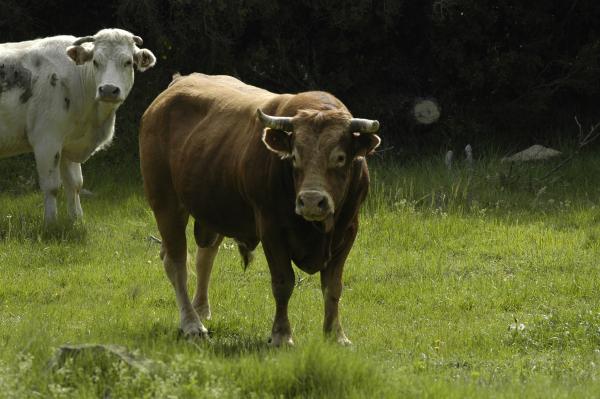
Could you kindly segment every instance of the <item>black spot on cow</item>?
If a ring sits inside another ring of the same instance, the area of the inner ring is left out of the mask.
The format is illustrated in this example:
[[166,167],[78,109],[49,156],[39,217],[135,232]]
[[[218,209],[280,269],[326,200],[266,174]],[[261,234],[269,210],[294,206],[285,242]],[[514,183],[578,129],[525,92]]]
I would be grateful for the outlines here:
[[56,168],[58,166],[60,159],[60,152],[57,152],[54,157],[54,167]]
[[70,107],[70,99],[67,97],[65,97],[64,100],[65,110],[67,110],[68,111]]
[[26,103],[33,94],[32,88],[33,84],[31,71],[18,63],[4,64],[0,64],[0,95],[4,92],[14,89],[20,89],[23,91],[20,97],[21,103]]
[[56,73],[52,73],[50,77],[50,84],[54,87],[55,87],[58,80]]
[[21,94],[20,99],[21,103],[25,103],[30,99],[33,94],[31,88],[28,88]]

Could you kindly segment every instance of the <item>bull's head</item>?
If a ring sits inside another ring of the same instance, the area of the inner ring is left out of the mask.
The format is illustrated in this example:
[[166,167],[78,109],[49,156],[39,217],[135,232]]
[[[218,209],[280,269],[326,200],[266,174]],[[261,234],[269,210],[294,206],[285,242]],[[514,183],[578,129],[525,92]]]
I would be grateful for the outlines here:
[[336,110],[317,111],[311,110],[300,111],[293,117],[277,117],[266,115],[259,108],[257,112],[259,118],[266,127],[262,139],[267,148],[292,163],[295,189],[295,212],[306,220],[324,222],[327,230],[333,225],[334,215],[346,196],[352,175],[352,165],[374,151],[382,140],[375,134],[379,129],[379,123],[375,120],[352,118],[346,111]]
[[132,88],[134,80],[134,65],[142,72],[155,65],[156,59],[151,50],[139,48],[144,44],[141,38],[123,30],[117,29],[103,29],[94,35],[80,38],[67,48],[67,55],[78,65],[91,63],[91,73],[94,79],[96,100],[117,105],[124,101]]

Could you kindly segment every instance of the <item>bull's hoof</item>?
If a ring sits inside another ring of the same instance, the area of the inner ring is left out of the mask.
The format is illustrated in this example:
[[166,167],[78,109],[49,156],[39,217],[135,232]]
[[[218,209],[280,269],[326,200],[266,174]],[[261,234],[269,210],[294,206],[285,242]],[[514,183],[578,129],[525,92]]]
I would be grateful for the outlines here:
[[211,318],[211,313],[210,306],[209,304],[199,305],[195,305],[194,303],[194,308],[201,320],[210,320]]
[[273,334],[271,338],[269,338],[268,342],[270,346],[275,347],[283,347],[281,346],[289,347],[293,347],[294,345],[293,339],[292,339],[291,335],[287,334]]
[[336,334],[335,334],[331,332],[329,333],[325,333],[325,339],[329,341],[330,342],[335,343],[341,346],[350,346],[353,344],[352,343],[346,336],[343,332]]
[[352,345],[352,342],[345,336],[341,336],[336,339],[337,344],[338,344],[341,346],[347,347]]
[[208,339],[209,337],[208,330],[201,324],[191,324],[191,323],[185,326],[181,326],[179,329],[180,335],[185,338],[189,338],[193,339],[195,338]]

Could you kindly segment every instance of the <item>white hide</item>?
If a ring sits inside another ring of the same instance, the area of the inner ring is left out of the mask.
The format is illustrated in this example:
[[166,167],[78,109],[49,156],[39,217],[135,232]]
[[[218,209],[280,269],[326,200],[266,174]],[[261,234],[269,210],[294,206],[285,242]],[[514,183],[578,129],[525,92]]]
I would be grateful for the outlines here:
[[[68,211],[71,217],[80,218],[82,214],[79,198],[79,192],[83,183],[80,164],[88,159],[92,154],[108,145],[113,137],[116,111],[129,94],[134,82],[134,65],[142,71],[154,65],[155,57],[148,49],[138,49],[134,42],[133,34],[119,29],[103,29],[93,36],[95,41],[73,46],[77,38],[70,36],[58,36],[17,43],[0,44],[0,158],[34,152],[41,190],[45,193],[45,220],[48,224],[56,219],[56,195],[62,181],[64,185]],[[118,88],[118,94],[108,98],[99,95],[99,88],[103,87]],[[86,59],[73,59],[74,54],[85,55]]]

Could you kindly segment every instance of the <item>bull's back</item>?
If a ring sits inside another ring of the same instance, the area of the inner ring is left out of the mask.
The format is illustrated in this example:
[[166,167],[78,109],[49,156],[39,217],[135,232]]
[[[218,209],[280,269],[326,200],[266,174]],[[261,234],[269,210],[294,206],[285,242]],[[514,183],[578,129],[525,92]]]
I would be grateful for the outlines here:
[[251,207],[244,198],[240,181],[242,168],[246,154],[261,145],[260,136],[261,129],[256,118],[256,109],[278,96],[273,93],[247,85],[232,77],[194,74],[178,78],[153,102],[144,115],[140,135],[140,146],[142,166],[147,194],[151,203],[159,207],[165,188],[158,189],[159,185],[168,186],[191,214],[205,225],[219,233],[234,237],[247,234],[244,230],[253,230],[253,215]]
[[219,166],[222,170],[228,167],[230,156],[236,149],[243,148],[252,140],[251,126],[254,122],[256,109],[276,95],[261,89],[247,85],[236,79],[228,76],[210,76],[199,73],[175,78],[174,82],[154,100],[142,117],[142,127],[140,131],[140,147],[142,155],[167,163],[175,180],[196,165],[220,160]]

